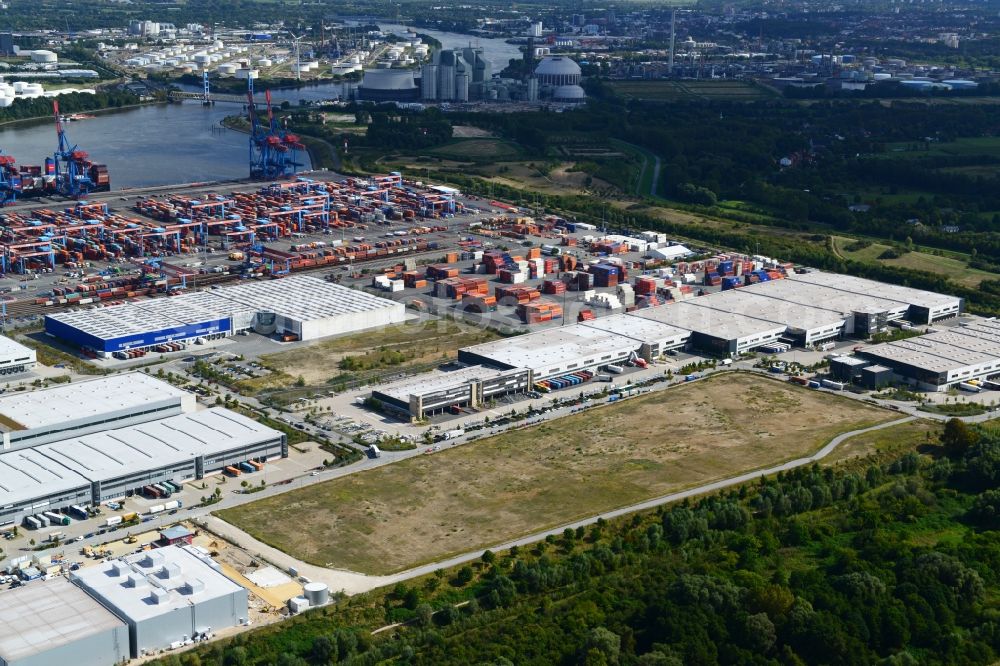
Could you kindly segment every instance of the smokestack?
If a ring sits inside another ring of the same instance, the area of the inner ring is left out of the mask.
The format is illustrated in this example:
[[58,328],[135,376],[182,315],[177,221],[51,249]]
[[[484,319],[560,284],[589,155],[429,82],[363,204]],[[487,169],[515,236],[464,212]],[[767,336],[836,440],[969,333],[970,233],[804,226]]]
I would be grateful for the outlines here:
[[671,76],[673,76],[675,48],[675,39],[676,9],[672,10],[670,39],[669,62],[669,71]]

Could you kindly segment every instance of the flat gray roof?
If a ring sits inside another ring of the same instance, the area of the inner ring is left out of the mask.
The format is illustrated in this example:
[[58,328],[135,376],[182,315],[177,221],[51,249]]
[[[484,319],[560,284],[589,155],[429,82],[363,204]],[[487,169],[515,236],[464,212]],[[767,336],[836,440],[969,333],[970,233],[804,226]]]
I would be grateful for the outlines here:
[[402,310],[404,305],[391,300],[308,276],[292,276],[280,280],[247,283],[205,292],[198,292],[119,305],[84,309],[46,315],[52,319],[104,340],[174,328],[182,325],[199,324],[263,311],[272,312],[299,321],[308,321],[341,315],[391,308]]
[[801,301],[779,300],[767,297],[768,289],[767,285],[784,282],[782,280],[775,280],[759,284],[754,288],[740,288],[713,293],[687,301],[694,305],[711,308],[725,312],[737,314],[799,330],[810,330],[843,324],[845,319],[843,314],[806,305]]
[[690,331],[653,320],[636,317],[631,314],[616,314],[579,323],[582,325],[625,336],[633,339],[641,343],[653,344],[669,338],[680,338],[685,339],[690,336]]
[[198,412],[178,415],[155,421],[60,441],[36,447],[39,453],[77,472],[90,481],[104,481],[137,472],[192,460],[197,456],[226,451],[241,446],[279,437],[281,433],[244,416],[222,408],[215,408]]
[[[242,587],[225,576],[214,562],[202,556],[192,547],[172,545],[123,557],[119,559],[80,569],[71,576],[84,587],[93,591],[132,622],[139,622],[240,591]],[[245,610],[236,613],[245,617]]]
[[33,359],[35,355],[35,351],[5,336],[0,336],[0,361],[11,359],[28,358]]
[[958,326],[926,335],[873,346],[865,349],[865,353],[890,361],[903,363],[936,373],[951,372],[971,366],[986,364],[995,361],[1000,365],[1000,326],[995,322],[980,319],[967,326]]
[[272,281],[247,283],[215,290],[216,295],[253,308],[258,311],[270,311],[289,318],[301,321],[311,321],[345,314],[360,313],[389,308],[403,309],[403,305],[394,301],[369,294],[363,291],[352,289],[309,276],[294,276]]
[[[98,307],[45,315],[50,319],[73,327],[84,333],[105,340],[140,334],[151,331],[173,328],[185,323],[179,320],[171,318],[152,308],[143,308],[131,303]],[[167,299],[156,299],[157,303]]]
[[854,366],[867,365],[871,362],[861,358],[849,356],[840,356],[831,360],[831,362],[838,362],[847,365]]
[[779,334],[785,332],[786,326],[736,313],[724,311],[698,305],[697,301],[708,297],[699,297],[661,306],[634,311],[631,315],[664,323],[680,328],[727,340],[742,339],[760,335]]
[[471,382],[492,379],[515,373],[517,369],[507,369],[503,370],[479,365],[473,365],[454,370],[444,371],[437,369],[430,372],[420,374],[418,378],[410,378],[393,383],[373,387],[373,390],[401,401],[408,402],[411,395],[425,395],[438,391],[460,386]]
[[909,305],[876,296],[849,293],[829,286],[798,280],[779,279],[767,281],[744,287],[744,291],[773,299],[806,305],[823,310],[827,310],[847,316],[853,312],[876,312],[905,310]]
[[577,324],[554,327],[536,332],[512,337],[469,347],[464,350],[510,366],[540,369],[578,360],[598,359],[609,353],[625,353],[639,349],[637,341],[628,337]]
[[0,455],[0,506],[4,506],[21,503],[81,488],[90,488],[90,482],[81,475],[43,455],[34,449],[21,449]]
[[[126,626],[124,622],[83,591],[61,576],[45,581],[35,581],[28,585],[0,592],[0,658],[7,663],[25,660],[54,648],[73,643],[90,636]],[[127,646],[123,646],[122,652],[127,655]]]
[[869,295],[896,301],[910,305],[931,308],[947,306],[959,301],[958,297],[917,289],[875,281],[863,278],[821,271],[811,271],[806,273],[789,275],[787,279],[827,286],[854,294]]
[[42,390],[8,394],[0,398],[0,420],[9,430],[21,430],[56,425],[70,419],[76,420],[102,414],[131,409],[138,410],[147,405],[171,399],[179,400],[189,394],[165,382],[140,372],[133,372],[59,385]]

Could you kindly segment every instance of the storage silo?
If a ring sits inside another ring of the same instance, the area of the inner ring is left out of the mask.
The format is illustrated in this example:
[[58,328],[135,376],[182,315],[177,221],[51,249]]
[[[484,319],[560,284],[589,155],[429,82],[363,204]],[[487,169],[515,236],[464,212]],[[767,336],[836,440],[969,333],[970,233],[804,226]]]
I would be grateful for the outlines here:
[[317,582],[311,582],[304,585],[304,596],[309,601],[310,607],[320,606],[329,602],[329,591],[328,587],[325,583]]
[[427,64],[421,68],[421,90],[422,98],[426,100],[436,100],[438,96],[438,69],[437,65]]

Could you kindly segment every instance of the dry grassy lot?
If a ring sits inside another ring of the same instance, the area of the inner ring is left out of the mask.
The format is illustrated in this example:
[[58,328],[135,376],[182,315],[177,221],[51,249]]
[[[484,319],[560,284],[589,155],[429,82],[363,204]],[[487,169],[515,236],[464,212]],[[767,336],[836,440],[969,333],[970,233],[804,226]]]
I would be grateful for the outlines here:
[[503,541],[667,493],[811,453],[839,433],[898,418],[897,414],[844,398],[749,374],[729,373],[606,406],[555,421],[326,482],[220,512],[220,516],[260,539],[305,561],[375,574],[389,573]]

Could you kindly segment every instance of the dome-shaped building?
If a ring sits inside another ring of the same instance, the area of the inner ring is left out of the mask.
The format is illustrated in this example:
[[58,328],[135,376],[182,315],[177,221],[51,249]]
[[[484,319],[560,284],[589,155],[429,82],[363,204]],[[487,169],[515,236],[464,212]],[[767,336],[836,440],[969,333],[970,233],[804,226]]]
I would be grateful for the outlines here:
[[585,100],[585,93],[581,86],[577,85],[563,85],[555,88],[552,98],[555,102],[578,103],[583,103]]
[[363,100],[378,101],[416,101],[419,97],[419,89],[416,85],[412,71],[407,69],[375,69],[373,70],[365,70],[362,81],[358,89],[358,97]]
[[581,69],[575,61],[565,56],[548,56],[539,63],[535,70],[535,76],[542,86],[579,86],[582,77]]

